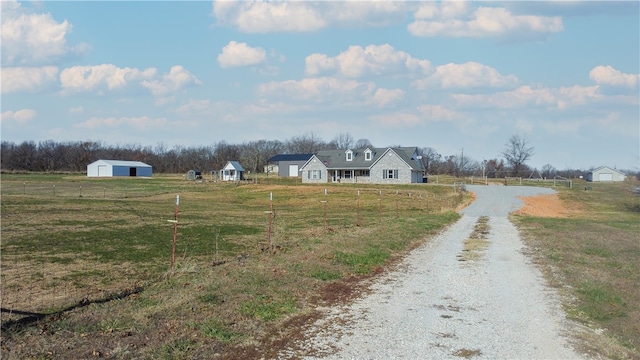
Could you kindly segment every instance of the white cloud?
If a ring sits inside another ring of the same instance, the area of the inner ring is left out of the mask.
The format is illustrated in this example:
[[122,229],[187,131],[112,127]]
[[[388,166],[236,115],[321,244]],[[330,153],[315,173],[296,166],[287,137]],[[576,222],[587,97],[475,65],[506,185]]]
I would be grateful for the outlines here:
[[438,85],[444,88],[466,88],[489,87],[509,87],[517,85],[519,81],[517,77],[513,75],[502,75],[494,68],[474,62],[469,62],[462,64],[457,64],[451,63],[443,65],[437,66],[434,73],[427,78],[415,81],[413,85],[420,90],[424,90],[430,85]]
[[315,76],[324,73],[337,73],[347,77],[356,78],[368,75],[385,75],[412,72],[423,74],[428,73],[431,69],[430,61],[417,59],[405,52],[396,50],[389,44],[382,45],[370,45],[364,48],[360,46],[351,46],[336,57],[330,58],[323,54],[312,54],[305,59],[305,71],[307,75]]
[[292,80],[280,82],[272,82],[260,85],[258,89],[259,95],[265,97],[280,97],[290,99],[315,103],[319,103],[340,102],[344,104],[362,103],[373,96],[375,87],[373,83],[364,83],[353,80],[348,80],[324,77],[322,78],[308,78],[298,81]]
[[15,67],[3,68],[1,72],[2,94],[8,93],[24,91],[34,92],[39,90],[48,84],[55,82],[57,80],[58,68],[53,66],[48,66],[44,67]]
[[397,112],[399,113],[379,114],[370,116],[369,120],[374,122],[382,126],[392,128],[405,128],[409,126],[414,126],[419,124],[424,123],[423,119],[419,116],[415,114],[403,112]]
[[223,24],[229,23],[238,27],[240,31],[250,33],[285,32],[313,31],[326,27],[326,22],[318,12],[308,4],[304,2],[282,2],[242,1],[238,2],[226,1],[215,1],[213,4],[213,12],[218,22]]
[[219,65],[223,68],[247,66],[258,65],[266,60],[266,51],[260,47],[254,48],[249,46],[245,43],[239,43],[235,41],[231,41],[222,49],[222,53],[217,57]]
[[115,117],[101,118],[93,117],[86,121],[75,125],[75,127],[96,130],[94,129],[109,128],[115,128],[124,127],[133,128],[139,130],[148,130],[166,126],[169,122],[164,118],[152,118],[145,116],[140,117]]
[[315,31],[333,26],[343,26],[347,27],[362,26],[385,26],[391,23],[402,21],[407,12],[413,5],[403,2],[381,1],[348,1],[344,2],[324,1],[313,2],[301,1],[213,1],[213,13],[219,24],[236,26],[241,32],[252,33],[287,32],[306,32]]
[[556,108],[562,110],[575,106],[585,105],[591,102],[598,101],[603,98],[599,91],[599,86],[586,87],[582,86],[577,86],[554,88],[532,88],[529,86],[522,86],[514,90],[491,94],[455,94],[451,95],[457,102],[458,106],[470,107],[509,109],[535,107]]
[[16,111],[5,111],[0,114],[0,122],[5,126],[8,122],[20,124],[25,124],[31,121],[36,115],[36,111],[31,109],[24,109]]
[[398,89],[383,89],[381,88],[376,90],[374,94],[372,99],[372,103],[381,108],[387,107],[397,103],[404,99],[405,95],[405,91]]
[[448,121],[453,120],[458,118],[462,118],[461,114],[442,105],[420,105],[417,109],[422,118],[426,118],[427,121]]
[[78,107],[73,107],[69,109],[69,113],[74,114],[82,114],[84,112],[84,108],[81,106],[76,106]]
[[563,25],[561,17],[553,17],[529,15],[515,15],[505,8],[481,6],[471,12],[464,2],[449,1],[437,3],[426,3],[414,13],[415,21],[408,25],[407,29],[413,36],[428,37],[442,36],[453,37],[470,37],[474,38],[512,36],[525,33],[528,38],[533,34],[544,35],[550,33],[563,31]]
[[611,66],[596,66],[590,71],[589,75],[590,79],[598,84],[603,85],[622,86],[633,87],[637,87],[640,80],[640,74],[631,74],[623,73],[617,70]]
[[3,0],[1,33],[2,63],[11,65],[16,64],[27,65],[49,63],[69,54],[78,54],[88,51],[88,45],[82,44],[71,46],[67,45],[66,37],[72,31],[72,26],[68,21],[58,22],[49,14],[26,14],[16,2],[8,2],[7,6]]
[[142,71],[137,69],[129,68],[119,68],[111,64],[103,64],[94,66],[76,66],[63,70],[60,76],[61,84],[64,90],[71,91],[87,91],[102,90],[105,88],[109,90],[115,90],[124,87],[133,81],[153,78],[156,74],[156,68],[149,68]]
[[165,73],[162,80],[147,81],[143,81],[142,85],[147,88],[156,96],[161,96],[179,91],[179,90],[190,85],[199,85],[201,82],[181,66],[177,65],[178,66],[173,66],[168,74]]

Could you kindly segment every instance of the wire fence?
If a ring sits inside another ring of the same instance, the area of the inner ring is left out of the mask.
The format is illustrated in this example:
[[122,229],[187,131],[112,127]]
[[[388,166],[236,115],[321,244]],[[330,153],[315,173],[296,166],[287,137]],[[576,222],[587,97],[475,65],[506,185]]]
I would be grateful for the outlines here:
[[[294,187],[270,191],[248,184],[235,192],[228,185],[210,184],[194,185],[181,190],[180,205],[174,218],[175,188],[133,184],[127,187],[116,184],[36,183],[2,184],[2,207],[1,300],[3,329],[25,320],[36,319],[46,315],[135,292],[166,274],[175,256],[178,267],[193,259],[215,265],[236,261],[252,253],[270,251],[293,246],[302,239],[351,229],[384,227],[399,219],[426,217],[431,214],[454,209],[459,204],[462,195],[449,190],[435,192],[424,189],[358,189],[341,186],[329,188],[314,187],[303,193]],[[171,246],[175,227],[178,239],[175,249]]]

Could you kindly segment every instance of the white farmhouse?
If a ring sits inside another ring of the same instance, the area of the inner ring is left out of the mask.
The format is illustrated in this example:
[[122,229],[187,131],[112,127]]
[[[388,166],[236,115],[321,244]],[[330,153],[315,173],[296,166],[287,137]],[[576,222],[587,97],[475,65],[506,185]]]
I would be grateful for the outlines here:
[[301,168],[302,183],[320,183],[335,182],[389,184],[398,184],[419,183],[423,182],[424,167],[418,155],[417,147],[400,147],[396,148],[374,148],[321,151],[311,157]]

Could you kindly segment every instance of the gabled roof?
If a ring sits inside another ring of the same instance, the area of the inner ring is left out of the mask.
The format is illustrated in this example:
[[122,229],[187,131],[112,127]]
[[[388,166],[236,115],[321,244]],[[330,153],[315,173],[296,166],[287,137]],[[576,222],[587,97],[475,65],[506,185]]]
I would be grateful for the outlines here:
[[113,166],[119,166],[138,167],[150,167],[152,166],[139,161],[135,161],[113,160],[107,160],[101,159],[91,163],[98,163],[98,162]]
[[[398,155],[409,167],[415,170],[423,170],[422,162],[412,158],[417,149],[416,147],[400,147],[396,148],[376,148],[354,149],[350,149],[353,153],[352,161],[346,161],[346,150],[326,150],[320,151],[314,156],[320,161],[329,169],[369,169],[386,153],[392,151]],[[371,160],[365,160],[364,152],[368,149],[372,151],[372,156]],[[309,162],[310,160],[303,165],[303,169]]]
[[398,155],[411,169],[416,170],[424,170],[423,162],[418,159],[414,159],[413,156],[417,151],[417,147],[400,147],[398,148],[387,148],[383,153],[378,156],[374,158],[374,164],[379,161],[388,153],[392,151]]
[[596,168],[591,171],[591,173],[599,172],[601,170],[609,170],[615,172],[616,172],[621,175],[627,175],[622,172],[615,169],[611,168],[607,166],[601,166],[597,168]]
[[291,161],[307,161],[314,155],[312,154],[278,154],[268,159],[268,162]]
[[242,167],[238,161],[228,161],[224,168],[227,169],[230,164],[232,168],[233,167],[236,171],[240,171],[244,172],[245,171],[243,167]]

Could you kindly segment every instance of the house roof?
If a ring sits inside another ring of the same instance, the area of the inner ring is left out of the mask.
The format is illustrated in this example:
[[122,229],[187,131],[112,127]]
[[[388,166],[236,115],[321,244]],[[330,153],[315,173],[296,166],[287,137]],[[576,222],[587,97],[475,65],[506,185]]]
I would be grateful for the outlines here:
[[[372,166],[387,152],[392,151],[398,155],[411,169],[419,170],[423,170],[422,162],[412,157],[418,148],[414,147],[399,147],[397,148],[377,148],[354,149],[350,149],[353,153],[352,161],[346,161],[346,152],[349,150],[329,150],[319,151],[316,156],[329,169],[368,169]],[[365,160],[365,152],[367,149],[371,150],[372,154],[371,160]]]
[[227,169],[230,164],[236,171],[245,171],[243,167],[242,167],[238,161],[228,161],[227,166],[226,164],[225,169]]
[[596,168],[591,171],[591,173],[599,172],[601,170],[609,170],[617,173],[621,175],[625,175],[624,173],[615,169],[611,168],[607,166],[601,166],[597,168]]
[[138,167],[151,167],[151,165],[138,161],[113,160],[109,160],[101,159],[90,164],[98,163],[102,163],[113,166],[119,166]]
[[310,159],[313,155],[314,154],[278,154],[268,159],[268,162],[291,161],[306,161]]

